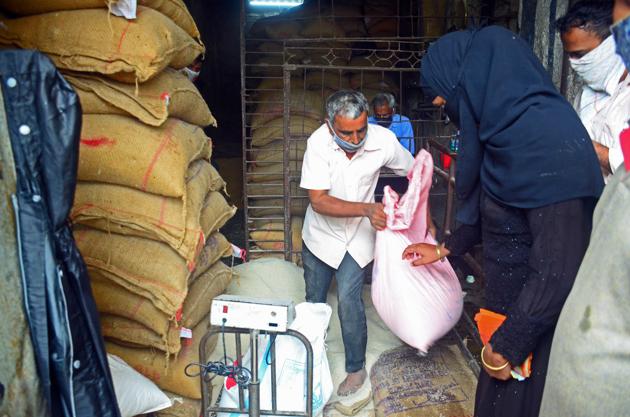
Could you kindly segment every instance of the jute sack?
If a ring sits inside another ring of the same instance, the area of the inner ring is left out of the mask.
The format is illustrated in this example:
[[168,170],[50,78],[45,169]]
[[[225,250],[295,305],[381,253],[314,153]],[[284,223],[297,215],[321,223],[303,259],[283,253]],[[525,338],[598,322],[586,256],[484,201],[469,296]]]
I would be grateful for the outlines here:
[[[366,89],[364,88],[393,92],[397,92],[397,82],[388,76],[374,73],[365,73],[353,74],[350,78],[350,85],[352,89]],[[365,57],[357,57],[361,59]]]
[[132,118],[119,115],[84,115],[80,143],[78,177],[79,181],[93,181],[123,185],[156,194],[172,197],[180,197],[184,195],[188,168],[192,161],[199,159],[211,159],[211,142],[200,127],[189,124],[176,119],[169,119],[160,127],[150,127]]
[[378,38],[379,37],[393,37],[397,36],[398,28],[398,23],[396,18],[384,18],[379,20],[371,19],[369,23],[367,23],[367,29],[369,36]]
[[[257,162],[283,162],[284,144],[284,140],[276,140],[262,147],[256,148],[253,152],[253,160]],[[294,161],[302,161],[306,148],[307,140],[289,140],[289,160]],[[305,136],[309,137],[312,132],[304,132]]]
[[[290,107],[291,119],[295,116],[304,116],[320,120],[324,114],[324,100],[319,92],[304,90],[291,90]],[[260,103],[257,106],[251,118],[251,127],[254,129],[262,126],[269,121],[284,116],[284,99],[282,91],[271,91],[261,94],[259,99]]]
[[[250,232],[250,238],[255,241],[258,247],[265,250],[284,250],[284,236],[283,223],[278,221],[267,222],[269,223],[257,222],[257,230]],[[291,234],[292,250],[297,251],[302,251],[302,234],[303,218],[299,217],[293,217],[291,220]]]
[[135,321],[123,317],[106,314],[100,314],[101,331],[104,337],[117,343],[133,347],[150,348],[157,349],[169,355],[177,354],[181,349],[179,328],[172,323],[166,339],[157,334],[150,329]]
[[[73,10],[97,8],[106,8],[109,0],[3,0],[1,7],[5,10],[20,16],[40,14],[56,11]],[[110,1],[115,4],[117,0]]]
[[[199,363],[199,344],[201,339],[209,330],[209,323],[203,319],[193,330],[191,342],[182,342],[181,350],[175,360],[168,361],[162,352],[151,349],[141,349],[122,346],[106,341],[106,351],[118,356],[139,372],[156,383],[161,388],[192,399],[201,399],[199,377],[188,377],[184,371],[187,365],[194,362]],[[206,346],[206,355],[210,356],[217,343],[217,336],[210,338]],[[198,368],[191,370],[198,372]]]
[[174,318],[178,309],[182,306],[188,290],[188,278],[190,274],[185,261],[167,245],[161,242],[140,238],[107,233],[92,229],[78,226],[74,230],[75,240],[87,266],[91,269],[97,269],[108,273],[106,278],[112,280],[129,291],[149,299],[155,307],[166,314],[168,318]]
[[181,324],[187,328],[193,328],[203,320],[208,321],[212,300],[219,295],[224,293],[232,278],[232,270],[219,260],[213,266],[190,283],[188,295],[184,303]]
[[[96,268],[88,267],[93,295],[99,312],[103,314],[109,314],[123,317],[140,323],[162,337],[166,337],[172,323],[183,322],[186,327],[195,327],[187,317],[191,315],[196,316],[198,309],[192,308],[191,303],[197,305],[195,300],[199,295],[190,294],[190,291],[199,291],[195,288],[190,287],[191,282],[202,276],[209,279],[215,275],[220,275],[223,279],[217,279],[217,284],[209,283],[208,285],[220,288],[225,277],[221,274],[216,273],[216,268],[209,275],[205,274],[216,264],[220,258],[231,253],[231,248],[225,238],[219,233],[215,233],[208,240],[200,257],[197,261],[197,267],[194,272],[189,278],[189,297],[185,298],[184,305],[179,308],[174,317],[168,315],[154,306],[150,299],[128,290],[117,283],[117,278],[107,271]],[[213,298],[215,296],[213,290],[208,290]]]
[[204,48],[166,16],[150,8],[138,7],[137,19],[130,21],[123,18],[109,15],[107,9],[92,9],[63,11],[12,19],[4,19],[0,28],[0,44],[14,46],[26,49],[37,49],[47,54],[58,68],[86,72],[97,72],[127,82],[144,82],[156,75],[168,66],[179,69],[191,64],[195,58],[204,52]]
[[[118,0],[3,0],[2,4],[2,8],[14,14],[22,16],[46,13],[56,11],[62,11],[84,9],[107,8],[109,3],[115,4]],[[190,14],[181,0],[139,0],[137,4],[157,10],[171,19],[176,24],[194,38],[197,39],[201,36]]]
[[[262,162],[253,167],[251,172],[247,173],[251,182],[267,182],[282,181],[283,177],[283,163],[272,163]],[[290,175],[299,175],[302,167],[302,161],[289,161],[290,171]]]
[[177,315],[171,317],[156,307],[149,298],[130,291],[117,283],[120,278],[107,271],[88,266],[88,269],[92,290],[98,310],[101,315],[106,314],[114,315],[127,318],[143,325],[162,337],[164,337],[168,334],[171,323],[175,324]]
[[[254,80],[257,82],[251,86],[253,91],[251,93],[257,97],[266,91],[255,91],[258,90],[276,90],[283,91],[284,83],[283,79],[271,78],[266,78],[261,80]],[[291,80],[291,86],[302,86],[304,81],[302,77],[292,73]]]
[[335,22],[334,19],[323,19],[315,18],[310,21],[307,21],[300,32],[300,35],[305,38],[345,38],[346,33],[343,27]]
[[232,255],[232,248],[230,243],[224,235],[219,232],[214,232],[206,240],[204,248],[201,252],[196,260],[196,267],[191,276],[190,281],[194,280],[209,269],[222,258],[227,257]]
[[[271,53],[276,52],[282,52],[283,48],[283,44],[282,42],[274,41],[263,41],[261,40],[255,48],[256,51],[263,52]],[[282,80],[279,81],[282,82]]]
[[282,77],[283,73],[282,67],[284,60],[282,53],[268,53],[268,54],[257,56],[248,57],[247,64],[252,75],[255,75],[269,77]]
[[207,231],[208,234],[218,230],[231,218],[235,215],[237,208],[229,205],[221,193],[217,192],[211,191],[205,199],[200,218],[200,223],[202,230]]
[[145,6],[157,10],[168,17],[177,25],[185,31],[193,38],[200,41],[201,36],[194,20],[186,6],[182,0],[137,0],[138,5]]
[[196,259],[204,246],[206,237],[221,227],[235,214],[236,208],[229,205],[220,192],[213,191],[207,192],[210,187],[209,175],[200,173],[187,181],[187,194],[185,200],[165,197],[139,191],[128,187],[92,182],[79,182],[76,187],[74,205],[70,216],[74,223],[86,225],[105,231],[163,241],[173,248],[188,264],[191,271],[195,268]]
[[[286,193],[283,182],[268,183],[251,183],[247,184],[247,195],[251,198],[282,198]],[[300,187],[298,182],[292,181],[289,189],[291,197],[308,197],[308,191]]]
[[293,39],[298,38],[300,33],[301,23],[297,21],[278,15],[280,16],[275,16],[265,19],[264,31],[267,37],[273,39]]
[[199,417],[201,414],[202,404],[200,400],[191,399],[169,392],[164,392],[173,404],[172,406],[154,413],[156,417]]
[[310,90],[318,91],[323,88],[334,89],[332,90],[349,89],[350,87],[349,80],[347,76],[338,71],[312,70],[307,73],[305,79],[305,87]]
[[[277,117],[252,130],[252,145],[256,147],[262,147],[276,140],[282,140],[284,137],[284,121],[282,117]],[[291,114],[289,121],[289,131],[292,136],[307,137],[322,125],[321,117],[313,118],[309,116],[295,115]]]
[[[248,209],[251,217],[260,217],[276,215],[282,215],[284,212],[284,202],[283,198],[250,198],[249,200]],[[304,197],[300,198],[292,198],[290,202],[290,213],[294,215],[304,216],[309,203],[309,199]]]
[[[236,212],[236,207],[230,206],[222,195],[217,192],[210,192],[202,209],[198,225],[181,229],[177,226],[169,228],[170,224],[160,223],[156,217],[142,217],[141,210],[131,213],[121,212],[111,205],[101,206],[89,206],[90,194],[101,194],[97,191],[84,190],[83,183],[79,183],[81,203],[88,202],[71,215],[74,223],[81,224],[104,231],[129,236],[134,236],[163,241],[173,248],[181,257],[185,259],[191,272],[196,268],[196,262],[205,242],[205,236],[222,227]],[[169,229],[178,231],[183,233],[183,241],[167,233]],[[155,204],[150,205],[155,212]],[[78,199],[75,195],[75,204]],[[98,186],[93,183],[89,184]]]
[[188,123],[199,126],[218,126],[207,105],[192,82],[181,72],[168,68],[155,77],[148,81],[138,86],[137,91],[134,85],[119,82],[96,75],[76,73],[64,73],[64,76],[73,87],[79,96],[82,109],[84,114],[116,114],[129,115],[151,126],[161,126],[169,117],[182,120]]

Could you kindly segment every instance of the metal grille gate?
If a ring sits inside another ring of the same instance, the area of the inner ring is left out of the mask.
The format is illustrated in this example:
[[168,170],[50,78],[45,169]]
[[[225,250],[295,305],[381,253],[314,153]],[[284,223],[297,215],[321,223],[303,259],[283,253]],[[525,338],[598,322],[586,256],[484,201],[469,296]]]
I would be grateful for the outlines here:
[[[371,31],[355,36],[341,36],[340,23],[358,32],[357,17],[334,1],[317,2],[317,14],[309,17],[299,15],[293,19],[278,19],[274,16],[248,23],[246,2],[242,2],[242,67],[243,153],[246,246],[251,256],[274,255],[298,262],[301,246],[301,222],[308,203],[306,191],[299,188],[301,163],[307,137],[323,123],[325,98],[337,89],[354,89],[364,92],[369,101],[377,92],[392,92],[398,101],[397,112],[409,117],[413,126],[416,149],[429,148],[436,162],[434,189],[431,194],[432,212],[447,235],[452,225],[454,172],[454,163],[448,171],[439,168],[440,154],[448,151],[447,144],[453,128],[444,124],[439,110],[433,108],[422,96],[419,87],[419,67],[422,56],[432,38],[419,37],[421,22],[421,2],[413,0],[395,2],[395,16],[361,16],[365,27],[370,20],[382,32],[387,25],[395,36],[369,37]],[[261,26],[260,21],[266,21],[270,26]],[[333,8],[327,12],[323,3]]]

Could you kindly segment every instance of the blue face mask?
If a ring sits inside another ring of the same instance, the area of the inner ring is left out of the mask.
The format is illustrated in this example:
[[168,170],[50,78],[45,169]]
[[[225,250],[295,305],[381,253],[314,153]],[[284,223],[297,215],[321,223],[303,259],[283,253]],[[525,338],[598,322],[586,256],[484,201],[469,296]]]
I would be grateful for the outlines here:
[[630,69],[630,16],[628,16],[611,27],[611,31],[616,43],[616,51],[618,55],[620,55],[627,69]]
[[355,144],[345,141],[338,136],[328,121],[327,122],[328,126],[333,133],[333,138],[335,142],[340,148],[349,153],[353,153],[359,150],[364,145],[367,138],[367,134],[359,143]]

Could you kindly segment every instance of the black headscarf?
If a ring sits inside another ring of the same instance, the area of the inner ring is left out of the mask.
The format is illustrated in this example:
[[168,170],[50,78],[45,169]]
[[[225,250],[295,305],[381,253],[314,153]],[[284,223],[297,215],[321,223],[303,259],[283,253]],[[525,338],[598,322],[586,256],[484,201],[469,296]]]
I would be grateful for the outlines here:
[[599,197],[604,185],[596,154],[588,134],[573,108],[556,90],[549,76],[526,43],[509,30],[494,25],[475,31],[463,31],[447,34],[430,46],[421,64],[421,82],[427,95],[442,96],[446,101],[445,112],[460,129],[462,137],[456,175],[456,192],[460,202],[457,218],[461,223],[474,224],[479,217],[479,197],[481,189],[500,202],[517,208],[535,208],[579,197]]

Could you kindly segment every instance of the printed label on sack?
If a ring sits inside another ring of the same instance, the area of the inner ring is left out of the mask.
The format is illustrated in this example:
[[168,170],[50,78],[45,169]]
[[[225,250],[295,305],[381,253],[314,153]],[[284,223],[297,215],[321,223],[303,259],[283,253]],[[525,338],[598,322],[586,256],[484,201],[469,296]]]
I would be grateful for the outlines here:
[[192,330],[188,328],[182,327],[181,326],[180,333],[180,338],[192,339]]

